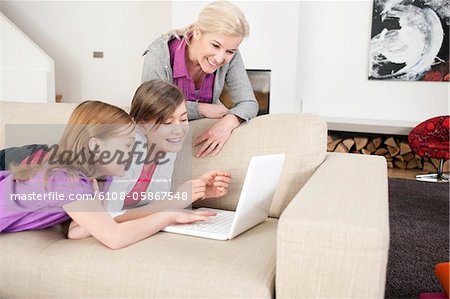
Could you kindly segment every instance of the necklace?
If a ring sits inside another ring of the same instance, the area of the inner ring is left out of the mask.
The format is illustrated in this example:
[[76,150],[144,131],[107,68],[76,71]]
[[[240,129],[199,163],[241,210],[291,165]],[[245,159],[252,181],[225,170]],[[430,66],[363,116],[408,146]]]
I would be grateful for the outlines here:
[[197,71],[196,71],[192,77],[194,81],[199,83],[200,82],[202,81],[205,75],[205,73],[201,70]]

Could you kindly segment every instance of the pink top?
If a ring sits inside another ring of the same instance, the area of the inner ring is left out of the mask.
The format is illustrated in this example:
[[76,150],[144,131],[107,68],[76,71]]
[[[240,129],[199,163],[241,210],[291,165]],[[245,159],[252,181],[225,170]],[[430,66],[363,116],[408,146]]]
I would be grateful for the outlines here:
[[213,93],[213,88],[215,76],[214,74],[206,74],[200,86],[199,90],[195,90],[195,82],[190,76],[186,64],[186,42],[184,38],[180,39],[175,38],[169,41],[170,62],[172,67],[174,84],[180,88],[188,101],[197,101],[207,103],[212,103]]
[[125,198],[124,203],[124,208],[129,208],[135,205],[141,200],[141,196],[137,196],[133,195],[136,194],[140,195],[141,193],[146,191],[152,179],[154,173],[157,166],[154,162],[149,165],[144,165],[141,172],[140,176],[132,189]]
[[[45,171],[40,171],[29,180],[25,181],[20,181],[15,179],[13,173],[6,171],[0,171],[0,232],[14,232],[35,229],[43,229],[64,222],[70,218],[62,207],[75,200],[80,200],[82,195],[92,196],[94,192],[90,179],[83,174],[79,173],[80,178],[76,179],[71,178],[66,169],[56,169],[50,171],[46,185],[44,182]],[[111,183],[111,177],[105,177],[104,191],[108,189]]]

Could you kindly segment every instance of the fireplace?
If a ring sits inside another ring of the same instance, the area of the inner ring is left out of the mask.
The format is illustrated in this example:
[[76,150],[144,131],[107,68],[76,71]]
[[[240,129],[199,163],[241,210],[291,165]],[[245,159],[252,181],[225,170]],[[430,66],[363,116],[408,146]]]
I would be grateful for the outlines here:
[[[327,150],[331,152],[350,153],[382,156],[386,159],[388,168],[393,169],[397,168],[404,170],[416,170],[421,172],[436,173],[439,165],[439,160],[425,157],[421,157],[413,153],[408,143],[408,139],[407,135],[392,134],[368,133],[328,130],[328,135]],[[443,168],[444,172],[449,172],[450,166],[449,160],[446,160]]]
[[[247,69],[247,74],[249,78],[251,84],[256,98],[259,104],[259,108],[258,115],[269,114],[270,95],[270,79],[271,71],[263,69]],[[226,85],[220,97],[221,100],[227,108],[232,108],[232,100]]]

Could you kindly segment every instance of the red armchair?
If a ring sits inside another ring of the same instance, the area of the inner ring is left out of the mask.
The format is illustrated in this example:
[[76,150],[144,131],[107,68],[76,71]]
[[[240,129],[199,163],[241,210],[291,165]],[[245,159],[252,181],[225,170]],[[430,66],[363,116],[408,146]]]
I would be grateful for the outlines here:
[[448,182],[450,178],[443,173],[443,166],[444,160],[450,159],[450,147],[449,143],[450,135],[450,115],[445,116],[440,116],[429,119],[419,124],[409,133],[408,138],[409,144],[412,149],[418,156],[439,159],[438,172],[433,174],[416,175],[416,180],[431,182]]

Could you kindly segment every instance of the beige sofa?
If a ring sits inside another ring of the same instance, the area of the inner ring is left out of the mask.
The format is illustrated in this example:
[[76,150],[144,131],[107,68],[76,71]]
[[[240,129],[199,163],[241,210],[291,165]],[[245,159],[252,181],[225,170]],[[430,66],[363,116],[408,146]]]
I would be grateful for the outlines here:
[[[327,130],[325,122],[317,116],[306,114],[274,114],[257,118],[235,130],[231,138],[217,158],[193,159],[192,172],[194,176],[211,169],[223,169],[231,172],[234,180],[229,193],[224,199],[202,201],[204,205],[231,210],[235,208],[249,159],[252,155],[285,152],[287,157],[280,184],[276,191],[268,220],[230,241],[218,241],[161,232],[136,244],[120,250],[110,250],[92,238],[75,241],[66,239],[59,226],[44,230],[2,234],[0,238],[0,298],[234,298],[383,298],[385,282],[389,240],[387,171],[384,159],[380,157],[348,154],[331,154],[326,152]],[[5,133],[5,124],[64,124],[75,105],[69,104],[18,104],[0,103],[2,121],[0,147],[5,146],[5,135],[10,147],[15,142],[31,143],[56,142],[58,134],[42,134],[29,129],[28,134],[12,133],[15,126],[8,125]],[[190,123],[194,136],[208,125],[208,119]],[[188,150],[180,154],[178,161],[192,158]],[[183,163],[177,165],[176,173],[187,167]]]

